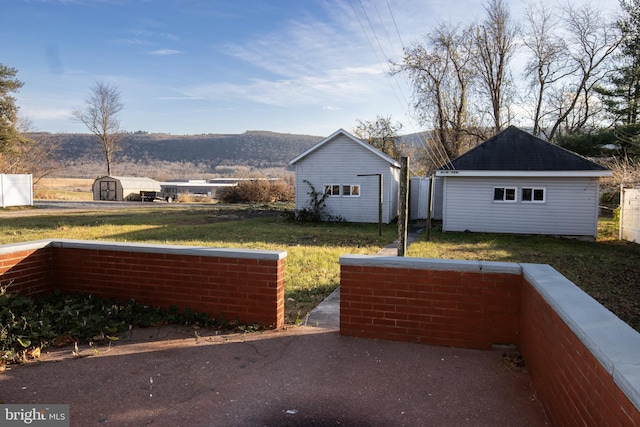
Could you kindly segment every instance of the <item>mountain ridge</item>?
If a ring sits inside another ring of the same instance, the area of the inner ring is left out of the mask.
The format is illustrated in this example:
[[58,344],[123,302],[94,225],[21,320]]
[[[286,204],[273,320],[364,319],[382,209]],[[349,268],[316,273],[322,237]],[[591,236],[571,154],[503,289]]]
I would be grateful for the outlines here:
[[[178,135],[163,133],[152,133],[141,131],[125,133],[122,140],[122,149],[113,156],[112,163],[112,171],[113,175],[146,176],[168,178],[198,178],[216,176],[256,174],[279,175],[293,171],[288,162],[327,137],[301,134],[282,133],[264,130],[248,130],[240,134],[200,134]],[[88,133],[61,133],[33,132],[25,135],[37,140],[49,140],[57,149],[52,155],[58,165],[54,176],[79,177],[106,175],[104,158],[96,136]],[[415,134],[398,137],[401,144],[410,145],[419,144]]]
[[[175,135],[159,133],[145,133],[137,132],[124,134],[122,140],[122,149],[114,156],[114,160],[123,159],[130,161],[151,162],[155,161],[170,162],[189,162],[209,165],[212,169],[218,166],[245,166],[257,168],[287,167],[290,160],[323,139],[319,136],[291,134],[257,130],[252,130],[239,134],[217,134]],[[77,133],[54,134],[43,132],[26,134],[30,138],[51,138],[58,147],[57,156],[63,163],[76,162],[90,159],[100,160],[99,146],[95,136],[91,134]]]

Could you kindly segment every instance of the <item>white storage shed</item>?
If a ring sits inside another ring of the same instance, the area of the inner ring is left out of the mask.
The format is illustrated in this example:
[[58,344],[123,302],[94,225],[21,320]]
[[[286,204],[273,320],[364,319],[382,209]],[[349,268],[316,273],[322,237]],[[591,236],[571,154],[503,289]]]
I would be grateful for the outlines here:
[[108,176],[97,177],[93,184],[93,200],[110,201],[141,201],[140,191],[155,191],[159,192],[161,189],[160,182],[154,180],[146,177],[130,177]]
[[325,201],[327,215],[341,218],[348,222],[377,223],[379,219],[379,195],[382,194],[382,223],[388,224],[398,216],[398,201],[400,170],[400,164],[392,158],[376,149],[366,142],[341,129],[331,135],[292,160],[289,164],[295,167],[295,200],[296,210],[305,209],[309,205],[311,187],[321,194],[329,194]]

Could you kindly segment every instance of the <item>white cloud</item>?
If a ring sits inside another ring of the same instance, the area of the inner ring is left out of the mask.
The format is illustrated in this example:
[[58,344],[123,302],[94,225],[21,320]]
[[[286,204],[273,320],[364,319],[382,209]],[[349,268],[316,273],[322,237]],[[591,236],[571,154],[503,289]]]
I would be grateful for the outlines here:
[[159,97],[156,99],[161,100],[200,100],[204,99],[204,98],[197,96],[184,96],[180,97]]
[[[329,69],[316,75],[304,75],[297,78],[270,80],[263,78],[256,78],[246,82],[236,83],[231,82],[207,84],[188,88],[184,93],[196,94],[201,97],[218,100],[249,101],[262,104],[283,107],[292,107],[306,105],[316,105],[321,108],[341,102],[348,102],[353,103],[356,99],[360,101],[371,97],[379,89],[375,82],[381,79],[382,71],[374,65],[367,67],[352,67],[340,69]],[[383,78],[380,84],[384,84]]]
[[171,55],[182,54],[183,52],[179,50],[169,49],[160,49],[149,52],[150,55],[161,56],[166,56]]
[[25,113],[27,113],[27,117],[32,120],[68,120],[74,117],[70,109],[56,108],[48,108],[36,107],[30,106],[32,107],[25,108]]
[[140,45],[148,45],[150,44],[148,40],[137,38],[131,38],[127,39],[118,39],[114,40],[114,42],[119,44]]

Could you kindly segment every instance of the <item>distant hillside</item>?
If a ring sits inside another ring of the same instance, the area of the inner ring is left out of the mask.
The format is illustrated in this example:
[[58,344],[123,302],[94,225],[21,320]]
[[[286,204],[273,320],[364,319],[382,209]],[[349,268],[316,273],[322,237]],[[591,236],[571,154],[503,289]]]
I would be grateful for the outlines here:
[[[242,134],[219,134],[185,135],[151,134],[142,133],[126,134],[122,142],[122,151],[117,154],[116,162],[121,161],[132,163],[158,163],[175,162],[205,165],[213,169],[219,166],[244,166],[258,169],[287,167],[290,160],[324,138],[317,136],[287,134],[264,131],[248,131]],[[102,160],[96,150],[97,145],[93,135],[85,134],[49,134],[48,137],[56,139],[62,143],[59,153],[62,163],[71,164],[89,161]]]
[[412,148],[428,146],[431,139],[431,133],[427,131],[422,131],[424,132],[419,132],[400,136],[399,143],[404,146]]
[[[175,179],[205,179],[222,176],[264,176],[281,177],[291,174],[291,169],[287,166],[291,160],[326,137],[280,133],[265,131],[249,131],[239,134],[172,135],[168,134],[134,133],[125,134],[123,141],[123,148],[114,158],[112,175],[135,176],[145,176],[160,180]],[[93,134],[63,134],[33,133],[29,135],[35,139],[50,138],[61,144],[55,157],[59,166],[50,176],[70,178],[94,178],[106,174],[106,166]],[[400,136],[399,143],[409,150],[424,146],[428,132]],[[420,159],[415,158],[414,169],[419,165]]]

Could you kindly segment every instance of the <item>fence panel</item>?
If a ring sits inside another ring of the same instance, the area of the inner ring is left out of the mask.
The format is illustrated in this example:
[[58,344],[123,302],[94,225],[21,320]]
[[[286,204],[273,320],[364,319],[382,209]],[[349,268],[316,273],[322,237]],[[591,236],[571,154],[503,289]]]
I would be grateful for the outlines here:
[[28,174],[0,174],[0,206],[3,207],[33,205],[33,198],[32,175]]
[[636,243],[640,243],[640,189],[623,188],[621,191],[620,228],[620,239]]

